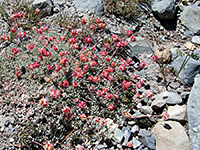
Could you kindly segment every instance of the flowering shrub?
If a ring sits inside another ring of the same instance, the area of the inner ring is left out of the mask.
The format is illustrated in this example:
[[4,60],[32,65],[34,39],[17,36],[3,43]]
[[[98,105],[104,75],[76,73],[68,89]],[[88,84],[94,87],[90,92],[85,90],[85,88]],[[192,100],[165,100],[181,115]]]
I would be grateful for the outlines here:
[[[130,107],[143,98],[150,99],[153,94],[149,91],[145,93],[139,92],[146,80],[136,75],[138,69],[143,69],[145,66],[145,62],[141,62],[138,67],[134,67],[134,63],[131,58],[124,59],[116,55],[117,51],[122,51],[127,48],[129,36],[132,42],[136,40],[131,31],[127,31],[127,35],[122,39],[116,34],[110,36],[110,43],[104,42],[99,42],[95,36],[99,32],[103,32],[105,27],[101,19],[97,19],[93,25],[83,19],[78,23],[82,30],[72,28],[72,24],[67,30],[67,35],[57,34],[53,32],[43,23],[39,23],[40,27],[35,29],[32,35],[27,32],[23,31],[23,37],[21,29],[18,25],[12,26],[15,28],[14,41],[7,49],[4,55],[5,62],[12,64],[8,66],[19,79],[29,79],[33,86],[38,85],[42,85],[40,91],[43,90],[42,95],[35,105],[36,116],[40,116],[36,122],[40,122],[47,127],[38,126],[37,123],[32,122],[36,128],[41,129],[35,133],[31,133],[34,139],[45,143],[47,140],[52,142],[45,145],[45,149],[54,149],[52,143],[61,142],[68,134],[72,135],[68,141],[72,144],[75,140],[80,139],[84,141],[89,138],[99,138],[94,134],[102,135],[106,134],[101,132],[102,128],[106,128],[107,118],[111,118],[119,124],[126,118],[130,117]],[[21,19],[23,16],[20,12],[12,15],[12,19]],[[5,35],[1,35],[1,40],[4,41],[10,39]],[[25,41],[23,38],[25,36],[30,36],[31,40]],[[77,145],[75,149],[83,149],[83,146]],[[46,135],[46,139],[41,139],[40,134]],[[27,123],[32,121],[27,119]],[[39,13],[38,8],[35,12]],[[80,33],[88,33],[84,35]],[[33,87],[29,85],[31,89]]]

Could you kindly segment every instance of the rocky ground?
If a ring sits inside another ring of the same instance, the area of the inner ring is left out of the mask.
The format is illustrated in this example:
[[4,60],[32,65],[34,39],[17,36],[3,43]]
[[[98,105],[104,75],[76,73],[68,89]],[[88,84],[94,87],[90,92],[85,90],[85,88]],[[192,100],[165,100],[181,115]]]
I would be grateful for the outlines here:
[[[200,62],[199,58],[200,54],[200,1],[187,3],[175,2],[172,0],[163,0],[159,1],[155,0],[152,4],[152,12],[147,6],[142,6],[144,14],[136,21],[130,20],[103,13],[103,5],[101,0],[92,1],[78,0],[71,1],[65,0],[53,0],[53,3],[49,0],[36,0],[30,2],[36,7],[46,6],[39,9],[45,12],[45,20],[55,28],[55,22],[59,15],[64,14],[70,18],[77,15],[81,18],[87,18],[93,14],[90,12],[96,12],[106,25],[108,32],[112,34],[118,34],[129,29],[133,31],[136,38],[136,42],[130,44],[126,54],[138,61],[146,61],[145,71],[138,72],[146,79],[144,86],[154,92],[154,97],[150,100],[146,102],[137,104],[135,112],[135,116],[145,115],[150,116],[162,112],[167,112],[169,115],[169,120],[165,121],[152,119],[148,117],[138,118],[131,120],[125,121],[123,127],[119,127],[110,119],[107,120],[114,133],[110,138],[114,140],[96,145],[95,149],[123,149],[127,142],[131,141],[133,145],[132,148],[138,150],[146,150],[150,149],[165,150],[196,150],[200,149],[199,140],[200,128],[199,124],[200,106],[199,102]],[[37,93],[29,96],[26,91],[28,90],[24,83],[17,83],[13,80],[2,83],[0,98],[1,106],[0,119],[0,149],[18,149],[14,137],[18,128],[18,122],[23,122],[23,118],[28,117],[35,114],[32,110],[28,110],[24,107],[21,107],[22,103],[31,103],[27,100],[31,97],[37,97]],[[158,63],[151,61],[152,53],[150,45],[160,60],[161,59],[169,62],[166,69],[166,84],[163,80]],[[171,70],[173,67],[175,72],[178,71],[186,55],[184,55],[191,51],[195,52],[193,56],[187,63],[180,73],[178,79]],[[9,98],[20,103],[14,108],[11,103],[7,105]],[[6,30],[6,25],[1,18],[1,28]],[[18,89],[18,93],[13,92],[13,88]],[[85,145],[87,150],[91,146]]]

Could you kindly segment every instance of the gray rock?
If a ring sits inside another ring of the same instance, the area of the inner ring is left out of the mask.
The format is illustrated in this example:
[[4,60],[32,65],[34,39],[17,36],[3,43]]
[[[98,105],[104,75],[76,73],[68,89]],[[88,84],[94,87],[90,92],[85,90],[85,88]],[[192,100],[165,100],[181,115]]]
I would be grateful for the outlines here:
[[123,138],[123,134],[121,130],[117,128],[114,130],[114,138],[115,142],[120,143],[121,143]]
[[37,8],[41,10],[42,17],[49,16],[53,15],[53,8],[54,8],[52,0],[36,0],[33,2],[33,6],[35,10]]
[[173,121],[163,121],[165,122],[160,122],[155,125],[152,130],[152,132],[154,135],[156,139],[156,149],[161,150],[190,150],[189,144],[189,140],[185,131],[185,130],[181,124],[177,122]]
[[141,144],[141,142],[137,140],[137,139],[133,137],[132,141],[133,147],[134,149],[138,148]]
[[174,18],[176,11],[176,9],[174,0],[154,0],[152,4],[152,9],[153,13],[157,15],[161,20],[169,20]]
[[[183,83],[188,85],[192,85],[194,81],[194,77],[198,74],[199,74],[200,70],[200,62],[199,60],[195,60],[191,58],[190,58],[186,65],[184,67],[181,71],[179,75],[179,77]],[[179,71],[182,64],[185,58],[185,56],[181,57],[179,57],[175,59],[172,63],[172,65],[178,73],[178,71]]]
[[185,36],[189,37],[189,38],[193,36],[194,34],[192,31],[188,30],[187,29],[184,33]]
[[152,109],[158,110],[159,109],[163,107],[166,103],[166,101],[161,97],[156,97],[155,101],[154,99],[151,105]]
[[[131,57],[138,56],[136,55],[140,54],[144,52],[148,52],[151,51],[151,47],[150,49],[149,44],[152,48],[153,47],[153,43],[150,41],[144,38],[140,37],[136,37],[136,41],[135,42],[131,42],[129,43],[130,51],[131,51],[129,55]],[[149,45],[147,43],[148,41]]]
[[140,143],[141,142],[146,146],[152,150],[155,150],[156,148],[156,144],[155,146],[156,142],[155,137],[153,135],[151,131],[143,129],[140,129],[140,132],[138,133],[139,139]]
[[187,109],[188,119],[189,130],[190,144],[191,150],[195,150],[200,149],[200,143],[199,145],[200,137],[200,119],[198,119],[200,115],[200,104],[199,106],[200,100],[200,92],[199,94],[200,88],[200,76],[199,74],[195,77],[195,81],[191,91],[187,105]]
[[200,36],[193,36],[192,38],[192,42],[200,45]]
[[185,7],[184,11],[180,14],[180,19],[183,25],[184,25],[195,34],[200,34],[200,20],[199,22],[200,18],[200,7],[195,5],[192,5]]
[[154,96],[155,97],[152,97],[156,99],[152,102],[151,107],[154,109],[158,109],[162,108],[165,104],[170,104],[175,105],[173,104],[178,104],[182,103],[182,100],[180,96],[176,93],[172,92],[165,91],[159,94]]
[[127,142],[128,142],[130,138],[132,133],[130,127],[123,127],[122,130],[121,130],[124,136],[124,141],[122,145],[125,146]]
[[136,125],[132,127],[131,130],[134,136],[135,135],[139,132],[139,127],[140,126]]
[[78,10],[80,10],[89,11],[93,13],[93,12],[97,15],[101,15],[103,10],[103,4],[101,0],[73,0],[73,2]]
[[149,106],[142,106],[141,111],[142,113],[147,114],[152,114],[153,112],[152,108]]
[[167,111],[169,115],[169,119],[181,122],[186,122],[187,120],[187,107],[186,105],[178,106],[180,105],[176,105],[174,106],[170,106],[168,107],[168,111]]

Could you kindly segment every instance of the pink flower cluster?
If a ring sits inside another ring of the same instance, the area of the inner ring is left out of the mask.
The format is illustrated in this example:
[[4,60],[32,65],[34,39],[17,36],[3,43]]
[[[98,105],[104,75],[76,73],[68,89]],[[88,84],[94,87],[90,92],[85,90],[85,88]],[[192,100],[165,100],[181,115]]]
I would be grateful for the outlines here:
[[28,69],[30,69],[31,70],[35,68],[39,68],[40,64],[36,62],[33,63],[28,65]]
[[60,95],[60,91],[58,90],[54,90],[54,87],[50,87],[49,90],[49,92],[52,98],[57,99],[58,99]]
[[10,18],[13,19],[17,19],[18,18],[19,19],[23,17],[23,14],[20,12],[12,14]]

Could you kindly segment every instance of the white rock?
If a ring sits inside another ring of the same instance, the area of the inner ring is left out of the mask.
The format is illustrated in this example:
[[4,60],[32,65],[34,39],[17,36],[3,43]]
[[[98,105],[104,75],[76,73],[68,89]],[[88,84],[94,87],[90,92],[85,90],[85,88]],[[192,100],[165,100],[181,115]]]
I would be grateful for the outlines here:
[[185,105],[179,106],[181,105],[177,105],[173,106],[169,106],[168,109],[169,119],[170,119],[182,122],[183,121],[187,121],[187,106]]
[[189,139],[185,131],[185,130],[181,124],[175,121],[163,121],[165,122],[160,122],[156,124],[152,130],[152,132],[154,135],[156,139],[156,149],[159,150],[190,150]]

